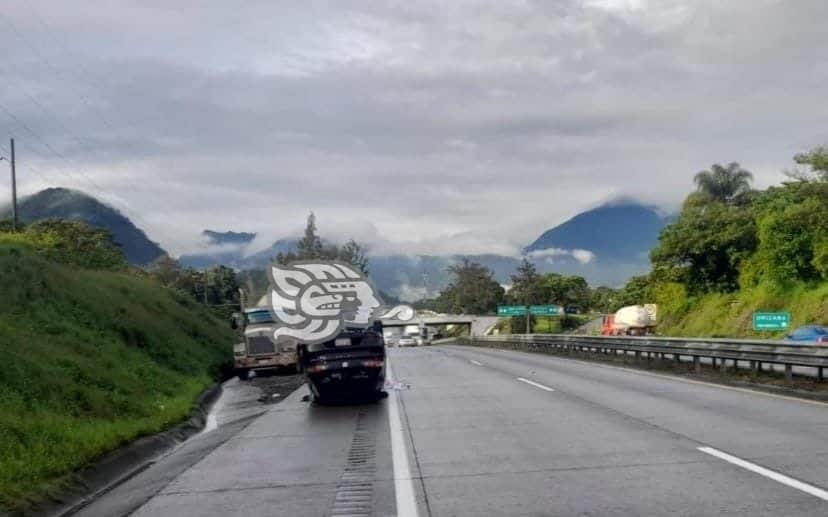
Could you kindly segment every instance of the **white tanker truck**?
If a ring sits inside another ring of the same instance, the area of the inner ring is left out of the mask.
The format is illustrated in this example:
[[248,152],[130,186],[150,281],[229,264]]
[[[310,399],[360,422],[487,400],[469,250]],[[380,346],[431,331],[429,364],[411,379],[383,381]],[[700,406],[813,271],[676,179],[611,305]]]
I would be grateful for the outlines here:
[[641,336],[653,333],[657,322],[657,305],[653,304],[627,306],[620,309],[613,314],[605,315],[603,320],[602,335],[622,335]]

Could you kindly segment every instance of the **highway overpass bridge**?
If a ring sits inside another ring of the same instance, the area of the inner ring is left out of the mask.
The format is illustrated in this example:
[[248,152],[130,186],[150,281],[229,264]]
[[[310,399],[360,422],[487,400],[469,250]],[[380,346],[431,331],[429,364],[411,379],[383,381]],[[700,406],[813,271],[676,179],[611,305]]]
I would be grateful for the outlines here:
[[422,325],[431,328],[454,326],[463,326],[468,330],[468,334],[472,336],[481,336],[499,321],[500,317],[494,316],[468,315],[426,315],[422,316],[416,316],[412,320],[406,321],[401,321],[394,319],[382,319],[384,328],[402,328],[417,325]]

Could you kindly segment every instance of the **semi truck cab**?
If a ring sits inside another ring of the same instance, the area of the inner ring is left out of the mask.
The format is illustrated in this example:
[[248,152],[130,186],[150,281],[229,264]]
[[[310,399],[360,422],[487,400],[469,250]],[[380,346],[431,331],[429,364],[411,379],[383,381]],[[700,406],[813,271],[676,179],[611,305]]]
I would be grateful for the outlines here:
[[252,371],[270,370],[296,366],[297,359],[295,343],[282,343],[277,347],[270,337],[272,330],[273,320],[268,307],[254,307],[234,315],[233,322],[233,327],[241,331],[243,341],[234,345],[234,368],[236,373],[241,380],[246,380]]

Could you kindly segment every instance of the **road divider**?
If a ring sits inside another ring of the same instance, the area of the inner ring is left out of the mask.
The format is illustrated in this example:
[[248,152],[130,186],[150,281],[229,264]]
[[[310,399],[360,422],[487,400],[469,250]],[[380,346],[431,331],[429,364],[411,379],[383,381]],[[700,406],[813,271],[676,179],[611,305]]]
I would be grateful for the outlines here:
[[543,390],[550,392],[556,391],[552,388],[536,382],[520,377],[518,377],[517,380],[524,383],[528,384]]
[[828,502],[828,492],[822,489],[750,462],[711,447],[698,447],[697,450],[725,461],[742,468],[814,496]]

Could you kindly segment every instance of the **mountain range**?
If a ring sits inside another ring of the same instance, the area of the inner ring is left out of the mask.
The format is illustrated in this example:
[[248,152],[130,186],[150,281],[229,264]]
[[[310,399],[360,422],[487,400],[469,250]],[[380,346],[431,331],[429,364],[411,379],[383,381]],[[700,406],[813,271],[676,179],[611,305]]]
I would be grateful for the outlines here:
[[[541,272],[554,272],[584,276],[593,285],[620,285],[631,276],[649,270],[648,252],[657,242],[659,232],[672,218],[661,215],[657,208],[629,200],[609,203],[584,212],[544,232],[523,250]],[[25,223],[50,217],[84,221],[91,225],[108,229],[121,247],[130,263],[144,266],[166,253],[163,249],[117,210],[82,192],[60,188],[50,188],[22,200],[19,206],[20,217]],[[451,254],[447,256],[393,254],[370,257],[370,276],[379,289],[406,301],[436,295],[449,281],[448,267],[466,258],[489,267],[498,281],[507,285],[520,262],[520,257],[487,254],[464,256]],[[296,239],[280,239],[264,250],[248,253],[257,235],[250,232],[206,230],[201,232],[205,247],[203,252],[183,255],[178,260],[185,266],[204,268],[221,264],[241,270],[264,269],[278,253],[295,250]]]
[[[608,203],[582,213],[546,231],[524,249],[524,253],[531,258],[540,272],[554,272],[584,276],[594,285],[620,285],[631,276],[649,270],[649,250],[657,243],[659,232],[672,218],[662,216],[657,208],[628,200]],[[370,277],[379,288],[404,300],[409,300],[436,295],[449,281],[448,267],[466,258],[484,265],[492,270],[496,279],[503,284],[508,284],[522,258],[492,254],[468,255],[420,255],[393,254],[370,257]],[[206,230],[203,234],[209,251],[199,254],[185,255],[180,258],[181,263],[194,267],[205,267],[219,263],[240,269],[263,269],[279,253],[295,249],[296,240],[286,239],[277,241],[268,249],[251,254],[247,254],[247,245],[253,241],[256,235]],[[221,250],[221,246],[234,243],[238,246]],[[238,235],[245,235],[248,239],[240,242]]]

